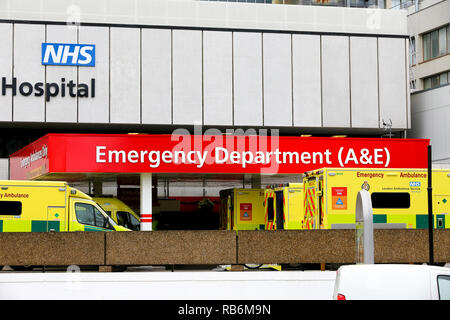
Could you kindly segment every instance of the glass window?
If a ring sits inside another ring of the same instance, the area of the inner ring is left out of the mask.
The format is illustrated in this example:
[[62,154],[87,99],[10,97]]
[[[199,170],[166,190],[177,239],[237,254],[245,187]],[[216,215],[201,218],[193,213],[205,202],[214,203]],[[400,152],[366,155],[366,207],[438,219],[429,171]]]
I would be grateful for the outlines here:
[[270,197],[266,200],[268,201],[267,205],[268,207],[267,211],[268,221],[273,221],[274,219],[274,199],[271,197]]
[[438,56],[439,44],[438,30],[434,30],[436,31],[431,32],[431,57],[429,58],[433,58]]
[[442,300],[450,300],[450,276],[438,276],[438,283],[439,299]]
[[118,224],[132,230],[139,230],[140,224],[139,222],[131,213],[123,211],[119,211],[116,213],[118,221]]
[[436,30],[423,34],[422,38],[423,40],[423,59],[424,61],[440,56],[444,55],[450,51],[450,25],[448,25]]
[[439,86],[439,77],[440,79],[439,75],[435,75],[429,78],[431,78],[431,87],[433,88]]
[[83,203],[76,203],[75,208],[76,216],[79,223],[84,224],[91,225],[95,225],[94,208],[92,205]]
[[129,214],[130,220],[132,227],[131,229],[136,231],[140,230],[140,224],[139,220],[138,220],[131,214]]
[[101,227],[104,228],[106,226],[106,222],[105,218],[101,212],[96,208],[94,207],[95,224],[97,227]]
[[127,212],[119,211],[116,213],[117,219],[117,223],[121,226],[125,226],[125,228],[128,223],[128,219]]
[[443,55],[447,53],[447,37],[446,32],[447,28],[446,27],[442,27],[444,28],[439,29],[438,34],[439,32],[439,55]]
[[431,38],[429,32],[428,34],[424,34],[423,39],[423,52],[424,56],[423,60],[429,60],[431,57]]
[[410,193],[390,192],[375,192],[371,194],[372,206],[374,208],[389,208],[393,209],[410,208]]
[[431,78],[425,78],[424,81],[424,89],[430,89],[431,87]]
[[442,73],[441,75],[440,73],[439,80],[439,85],[444,85],[448,83],[448,78],[447,73]]
[[21,215],[22,211],[22,203],[19,201],[1,201],[0,204],[0,215],[11,215],[16,216]]
[[416,52],[415,37],[411,37],[410,40],[409,52],[410,54],[410,65],[415,65],[416,63]]
[[447,53],[450,53],[450,24],[448,25],[447,26]]

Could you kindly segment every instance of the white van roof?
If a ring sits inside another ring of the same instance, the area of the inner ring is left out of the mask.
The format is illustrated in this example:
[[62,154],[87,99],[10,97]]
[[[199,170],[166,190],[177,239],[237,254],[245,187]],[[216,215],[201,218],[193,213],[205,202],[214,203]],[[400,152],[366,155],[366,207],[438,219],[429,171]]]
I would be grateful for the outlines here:
[[335,285],[333,298],[336,298],[337,294],[343,294],[347,300],[355,299],[360,300],[420,300],[437,299],[437,293],[436,275],[446,275],[450,276],[450,268],[422,265],[392,264],[366,264],[364,265],[351,265],[343,266],[338,269]]

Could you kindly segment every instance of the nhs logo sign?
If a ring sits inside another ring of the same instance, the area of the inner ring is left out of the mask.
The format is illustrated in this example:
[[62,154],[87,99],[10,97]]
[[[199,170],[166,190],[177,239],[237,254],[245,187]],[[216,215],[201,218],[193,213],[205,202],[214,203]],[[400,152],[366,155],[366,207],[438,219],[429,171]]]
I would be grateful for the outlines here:
[[95,66],[95,45],[89,44],[78,44],[46,43],[42,43],[42,65],[76,66]]

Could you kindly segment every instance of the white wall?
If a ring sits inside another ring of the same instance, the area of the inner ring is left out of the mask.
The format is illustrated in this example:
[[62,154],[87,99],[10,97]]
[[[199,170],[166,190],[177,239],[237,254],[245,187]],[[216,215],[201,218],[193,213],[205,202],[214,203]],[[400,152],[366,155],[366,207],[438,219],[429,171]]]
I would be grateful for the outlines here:
[[448,125],[448,119],[450,119],[450,84],[442,87],[415,93],[411,95],[412,121],[412,130],[408,133],[408,137],[413,138],[424,138],[429,139],[432,146],[432,154],[433,162],[450,164],[450,135],[450,128]]
[[[409,117],[406,52],[406,15],[388,10],[375,10],[297,6],[218,3],[201,1],[131,2],[125,7],[119,0],[104,6],[85,7],[83,2],[45,1],[41,7],[24,0],[19,3],[7,0],[0,9],[0,19],[36,19],[35,12],[40,12],[39,19],[57,21],[61,24],[0,22],[0,37],[3,44],[0,50],[0,74],[9,84],[15,76],[18,82],[59,82],[61,78],[89,84],[91,78],[96,78],[96,98],[53,97],[49,102],[43,97],[17,95],[12,98],[11,89],[0,100],[3,111],[0,120],[10,124],[14,122],[91,123],[170,125],[255,126],[310,128],[381,128],[380,119],[392,119],[394,129],[410,128]],[[96,44],[96,67],[41,66],[41,46],[42,42]],[[68,7],[80,9],[80,21],[103,25],[66,25],[61,10]],[[51,14],[42,8],[52,8]],[[132,13],[136,20],[129,21]]]

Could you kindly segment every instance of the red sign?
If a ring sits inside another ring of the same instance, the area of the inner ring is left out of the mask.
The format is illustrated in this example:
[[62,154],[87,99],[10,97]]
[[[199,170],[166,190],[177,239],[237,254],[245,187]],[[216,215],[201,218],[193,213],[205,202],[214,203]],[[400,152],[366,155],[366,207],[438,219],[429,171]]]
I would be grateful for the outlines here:
[[332,209],[347,209],[347,187],[332,187]]
[[115,134],[49,134],[10,156],[10,165],[11,179],[32,179],[50,173],[143,173],[147,172],[162,173],[245,173],[268,174],[296,174],[324,167],[393,168],[426,168],[428,139],[334,138],[279,136],[183,135],[137,135]]

